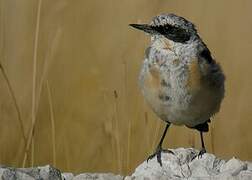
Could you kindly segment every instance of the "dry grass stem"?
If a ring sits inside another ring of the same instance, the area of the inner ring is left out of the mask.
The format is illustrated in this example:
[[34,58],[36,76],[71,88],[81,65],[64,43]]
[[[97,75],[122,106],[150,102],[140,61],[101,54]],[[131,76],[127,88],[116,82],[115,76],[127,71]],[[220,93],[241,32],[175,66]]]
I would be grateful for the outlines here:
[[52,135],[52,139],[53,155],[53,164],[56,168],[56,148],[55,133],[55,123],[54,112],[52,98],[50,86],[48,81],[47,79],[46,83],[48,98],[49,105],[50,111],[51,128],[52,132],[51,131]]
[[215,152],[214,139],[214,126],[212,122],[212,125],[210,127],[210,133],[211,141],[210,139],[212,151],[213,155]]
[[[60,28],[56,31],[56,36],[55,34],[53,41],[52,40],[52,45],[49,49],[48,47],[48,52],[49,52],[46,57],[41,78],[39,85],[38,91],[38,95],[37,99],[35,116],[37,115],[38,109],[38,104],[40,101],[40,99],[42,91],[43,83],[46,77],[47,77],[47,73],[49,68],[49,62],[53,57],[53,53],[54,55],[57,47],[58,47],[60,36],[61,38],[61,32],[62,32]],[[35,120],[32,124],[30,129],[28,138],[26,143],[25,150],[25,154],[22,165],[24,167],[26,163],[27,158],[29,149],[31,143],[31,139],[33,135],[34,129],[36,122],[36,117]]]
[[195,148],[195,132],[197,131],[193,130],[189,130],[191,131],[188,131],[188,139],[187,137],[188,141],[188,145],[191,147]]
[[[37,114],[40,100],[43,87],[44,82],[47,76],[50,65],[50,62],[52,62],[52,60],[59,44],[61,35],[62,35],[62,29],[59,27],[55,33],[55,35],[52,41],[51,46],[48,47],[46,56],[45,61],[43,67],[41,78],[39,82],[37,94],[37,98],[35,102],[36,103],[34,107],[35,107],[35,118]],[[34,131],[34,127],[36,123],[36,117],[29,131],[30,132],[29,135],[28,140],[26,144],[26,151],[23,162],[23,166],[25,166],[26,161],[27,157],[27,155],[30,145],[31,141],[29,141],[33,133],[32,132]]]
[[[113,156],[111,157],[113,160],[113,170],[116,171],[117,167],[117,163],[116,159],[117,159],[116,155],[115,155],[117,151],[115,141],[116,138],[114,138],[114,132],[115,126],[113,118],[113,114],[110,113],[110,110],[108,113],[107,121],[110,121],[111,125],[111,129],[112,128],[110,132],[112,136],[110,137],[112,137],[110,143],[111,141],[111,151]],[[105,89],[102,94],[103,94],[103,98],[104,106],[106,107],[110,107],[110,103],[108,101],[109,96],[107,94]]]
[[131,135],[132,123],[131,118],[128,118],[128,109],[127,102],[128,96],[127,92],[128,90],[127,81],[128,83],[127,78],[127,63],[125,60],[123,63],[124,81],[124,87],[125,95],[124,93],[125,99],[125,112],[124,116],[125,118],[125,122],[128,122],[128,126],[127,131],[128,129],[127,136],[127,146],[126,159],[127,157],[126,165],[126,169],[129,170],[130,162],[130,157],[131,141]]
[[59,27],[55,33],[54,37],[50,46],[48,46],[47,53],[45,59],[45,63],[44,61],[43,68],[41,78],[39,82],[38,89],[37,97],[36,112],[35,114],[37,114],[39,105],[38,105],[40,101],[42,91],[44,82],[47,77],[49,68],[52,61],[54,57],[56,51],[59,44],[62,33],[62,29]]
[[[32,89],[32,102],[31,117],[32,121],[31,126],[31,130],[29,134],[30,135],[32,136],[31,140],[32,144],[31,161],[31,166],[33,166],[34,162],[34,130],[36,115],[36,88],[37,70],[37,60],[38,44],[39,32],[40,26],[40,22],[41,8],[42,0],[38,0],[38,5],[36,21],[35,34],[34,42],[33,63],[33,70]],[[29,148],[30,143],[29,138],[28,138],[25,149],[25,154],[23,162],[23,167],[25,166],[27,158],[27,155]]]
[[114,102],[115,100],[114,107],[114,111],[115,131],[116,142],[117,156],[117,165],[119,173],[122,173],[122,165],[121,150],[120,137],[119,133],[120,135],[119,126],[119,121],[118,114],[119,116],[118,109],[118,94],[116,90],[114,90]]
[[2,65],[0,61],[0,69],[7,84],[7,86],[9,90],[12,100],[13,100],[16,111],[17,112],[18,120],[20,127],[22,135],[23,140],[24,140],[25,143],[26,141],[26,135],[25,137],[24,127],[22,119],[20,110],[15,96],[14,91],[15,90],[13,90],[8,77],[6,72],[5,71],[5,70]]

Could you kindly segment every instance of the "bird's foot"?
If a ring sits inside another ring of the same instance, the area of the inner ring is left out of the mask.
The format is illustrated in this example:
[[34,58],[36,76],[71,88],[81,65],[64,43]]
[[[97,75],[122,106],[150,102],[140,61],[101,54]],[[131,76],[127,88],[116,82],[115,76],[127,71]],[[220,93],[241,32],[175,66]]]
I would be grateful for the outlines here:
[[160,165],[161,167],[162,165],[161,155],[162,151],[164,153],[170,153],[174,155],[174,152],[170,150],[166,149],[164,149],[160,146],[158,146],[155,152],[148,157],[147,160],[147,164],[149,160],[155,158],[153,157],[157,156],[157,160]]
[[202,158],[203,154],[207,153],[206,152],[206,150],[207,149],[203,148],[199,151],[198,156],[198,158]]

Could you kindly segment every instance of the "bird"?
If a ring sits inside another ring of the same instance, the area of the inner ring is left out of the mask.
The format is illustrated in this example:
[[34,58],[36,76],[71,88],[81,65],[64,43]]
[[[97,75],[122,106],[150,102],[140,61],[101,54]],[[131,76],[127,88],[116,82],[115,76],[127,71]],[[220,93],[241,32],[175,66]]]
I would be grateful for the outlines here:
[[150,44],[146,49],[143,63],[140,71],[138,83],[144,98],[156,115],[167,124],[166,125],[155,152],[148,157],[147,162],[156,156],[158,162],[162,167],[161,153],[170,153],[174,154],[173,151],[163,148],[162,145],[168,129],[171,125],[185,126],[189,128],[197,130],[200,134],[201,144],[201,148],[196,157],[202,157],[206,150],[203,137],[203,133],[208,133],[210,120],[220,109],[221,103],[224,97],[225,91],[225,76],[221,67],[212,56],[211,52],[201,38],[194,24],[188,20],[172,13],[163,13],[152,18],[151,22],[146,24],[128,24],[133,28],[144,32],[151,37]]

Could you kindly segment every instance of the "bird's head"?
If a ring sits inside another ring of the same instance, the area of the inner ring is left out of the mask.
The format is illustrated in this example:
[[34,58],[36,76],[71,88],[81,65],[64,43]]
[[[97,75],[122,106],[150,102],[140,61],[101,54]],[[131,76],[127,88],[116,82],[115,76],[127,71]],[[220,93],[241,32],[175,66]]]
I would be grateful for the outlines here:
[[197,38],[198,38],[197,31],[194,25],[189,21],[182,17],[178,16],[174,14],[162,14],[153,18],[150,24],[130,24],[130,26],[143,31],[152,36],[151,37],[152,41],[157,41],[155,40],[162,41],[168,41],[169,44],[187,44],[193,41]]

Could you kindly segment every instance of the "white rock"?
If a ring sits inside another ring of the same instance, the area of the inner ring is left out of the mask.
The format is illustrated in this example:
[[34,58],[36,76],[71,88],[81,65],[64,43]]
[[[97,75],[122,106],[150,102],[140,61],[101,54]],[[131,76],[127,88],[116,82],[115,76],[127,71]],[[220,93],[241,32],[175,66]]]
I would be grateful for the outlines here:
[[147,179],[156,180],[160,179],[164,180],[169,179],[175,180],[180,179],[187,179],[191,180],[206,179],[233,180],[231,179],[239,180],[252,179],[252,169],[251,171],[252,163],[250,162],[243,162],[239,160],[234,158],[228,161],[222,160],[218,158],[212,154],[206,153],[200,158],[197,156],[199,151],[192,148],[185,149],[183,148],[179,148],[177,149],[173,149],[174,155],[170,153],[162,153],[161,157],[163,166],[161,167],[156,158],[151,159],[148,163],[145,161],[137,167],[131,177],[132,180],[149,180]]
[[119,175],[115,175],[111,173],[82,173],[84,174],[80,174],[74,177],[73,180],[123,180],[123,177]]
[[233,175],[234,176],[238,175],[242,170],[247,170],[247,164],[244,162],[240,161],[240,160],[233,157],[232,159],[231,159],[220,167],[220,172],[224,172],[226,171]]
[[55,180],[59,179],[66,180],[132,180],[252,180],[252,162],[242,161],[236,158],[233,158],[227,161],[218,158],[212,154],[206,153],[200,158],[197,156],[199,152],[198,150],[191,148],[180,148],[176,149],[173,149],[174,154],[168,153],[162,153],[162,164],[163,164],[162,168],[158,162],[156,156],[147,163],[146,160],[136,168],[134,174],[124,177],[119,175],[115,175],[111,173],[85,173],[74,176],[72,173],[62,173],[57,169],[49,165],[45,166],[30,168],[14,168],[2,166],[0,164],[0,179],[8,179],[31,180],[40,179],[47,180],[51,179]]
[[74,177],[75,176],[71,173],[62,173],[62,179],[65,180],[72,180]]
[[19,168],[5,167],[1,167],[0,170],[0,179],[9,180],[9,179],[14,180],[18,179],[19,180],[29,180],[46,179],[44,180],[51,179],[55,179],[53,180],[61,179],[61,172],[58,170],[48,165],[46,166],[30,168]]

